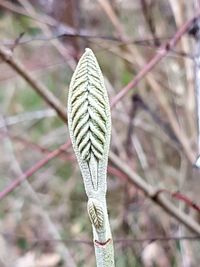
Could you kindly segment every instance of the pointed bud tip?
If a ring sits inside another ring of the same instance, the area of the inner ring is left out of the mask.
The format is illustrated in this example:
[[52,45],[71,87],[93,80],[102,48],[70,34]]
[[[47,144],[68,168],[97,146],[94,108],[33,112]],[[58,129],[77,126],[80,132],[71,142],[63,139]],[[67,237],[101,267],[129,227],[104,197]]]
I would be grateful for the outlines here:
[[93,56],[93,51],[89,48],[85,48],[85,54],[92,54]]

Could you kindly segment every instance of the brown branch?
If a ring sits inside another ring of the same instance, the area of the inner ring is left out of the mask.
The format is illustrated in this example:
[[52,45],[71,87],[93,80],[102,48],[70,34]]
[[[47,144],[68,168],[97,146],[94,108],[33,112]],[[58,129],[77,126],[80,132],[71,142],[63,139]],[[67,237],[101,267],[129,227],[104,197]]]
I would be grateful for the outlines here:
[[200,212],[200,206],[197,204],[192,200],[184,194],[178,191],[176,192],[169,192],[171,191],[164,189],[162,189],[158,191],[157,194],[164,193],[162,192],[167,193],[172,197],[179,200],[180,201],[184,202],[186,205],[194,209],[198,212]]
[[189,20],[184,24],[182,26],[176,33],[172,39],[166,43],[161,46],[157,54],[146,64],[131,82],[130,82],[122,89],[120,91],[113,99],[110,106],[114,107],[130,90],[135,88],[138,84],[163,58],[173,49],[184,34],[188,31],[192,24],[194,20],[198,18],[200,14],[200,11],[199,13]]
[[[11,139],[21,143],[22,144],[23,144],[26,149],[29,148],[33,149],[43,154],[48,154],[52,152],[51,150],[45,147],[43,147],[39,145],[38,144],[26,139],[23,137],[22,136],[14,135],[9,132],[4,132],[0,130],[0,137],[3,138],[9,137]],[[64,160],[74,160],[75,158],[75,156],[65,152],[68,152],[65,150],[64,149],[60,155],[57,155]]]
[[200,18],[199,18],[195,20],[191,28],[190,27],[189,33],[195,40],[196,41],[195,48],[196,55],[195,56],[195,89],[196,95],[195,93],[196,103],[197,122],[197,130],[198,148],[197,150],[198,156],[196,163],[196,167],[200,168],[199,167],[197,163],[200,161],[198,161],[200,152]]
[[[162,196],[160,194],[162,190],[156,190],[151,186],[145,182],[142,178],[131,170],[126,164],[121,162],[121,159],[117,157],[114,153],[110,152],[109,158],[118,168],[119,170],[109,166],[109,173],[116,175],[123,179],[128,179],[141,190],[145,193],[145,195],[153,201],[168,213],[191,230],[197,234],[200,234],[200,227],[194,220],[184,213],[175,207],[174,207],[172,203]],[[1,200],[15,189],[24,181],[31,176],[37,171],[51,160],[59,155],[65,151],[70,145],[69,141],[50,153],[40,161],[38,162],[10,184],[10,185],[0,192],[0,200]]]
[[[70,146],[71,142],[69,141],[65,144],[60,146],[59,148],[53,151],[50,151],[44,148],[42,148],[35,144],[28,142],[25,140],[21,138],[16,136],[12,136],[11,138],[15,138],[23,143],[27,144],[32,146],[32,148],[35,148],[41,152],[49,153],[45,156],[45,157],[36,163],[31,168],[26,171],[12,182],[4,189],[0,192],[0,200],[1,200],[16,189],[17,187],[21,185],[21,183],[31,176],[41,168],[45,166],[49,161],[56,157],[61,156],[63,155]],[[108,173],[117,177],[123,180],[127,179],[123,172],[111,166],[108,166]],[[69,160],[73,161],[74,157],[69,155],[65,155],[67,156],[61,158],[64,160]],[[1,134],[5,137],[6,135]]]
[[146,0],[140,0],[143,13],[145,21],[148,26],[154,41],[154,45],[157,46],[161,45],[160,44],[160,42],[158,38],[157,39],[155,24],[153,19],[152,10],[153,3],[148,4]]
[[125,174],[126,174],[129,181],[139,188],[139,189],[143,191],[145,195],[158,205],[170,215],[187,227],[192,231],[197,234],[200,235],[200,225],[189,216],[174,206],[171,202],[166,199],[163,195],[159,194],[160,190],[156,190],[137,174],[131,169],[130,170],[129,166],[113,153],[111,152],[110,151],[109,158],[112,162],[114,164]]
[[[18,5],[14,4],[10,1],[5,1],[7,0],[2,1],[2,0],[0,2],[0,6],[1,6],[10,11],[25,16],[42,23],[46,24],[50,26],[57,26],[58,24],[58,22],[56,20],[49,16],[45,14],[39,15],[40,14],[31,15],[26,12],[26,10]],[[71,28],[69,27],[65,26],[67,27],[65,28]]]
[[[160,47],[159,52],[146,64],[143,58],[140,54],[138,50],[133,47],[128,47],[127,50],[129,52],[132,65],[136,60],[140,65],[144,66],[132,81],[126,86],[112,99],[111,104],[112,109],[120,99],[121,100],[131,89],[137,86],[140,81],[146,76],[147,81],[151,87],[154,94],[158,101],[161,108],[165,113],[177,138],[182,146],[185,154],[191,163],[194,163],[195,157],[194,153],[191,148],[190,144],[187,137],[184,132],[180,131],[180,128],[169,105],[165,99],[162,94],[161,87],[150,72],[161,60],[164,57],[172,50],[181,38],[184,33],[187,32],[190,26],[193,22],[200,14],[200,11],[195,16],[184,24],[176,33],[171,39],[170,41]],[[99,1],[99,3],[102,7],[115,28],[122,40],[129,40],[120,22],[108,0]],[[119,54],[123,56],[123,51]]]
[[[199,234],[195,236],[156,236],[140,238],[134,238],[130,239],[124,238],[120,238],[114,239],[114,243],[117,244],[123,243],[124,245],[131,246],[135,243],[137,242],[138,243],[149,242],[149,243],[157,241],[164,242],[178,241],[185,240],[194,241],[198,241],[200,238]],[[83,239],[34,239],[36,238],[31,239],[25,238],[23,235],[11,234],[4,232],[0,232],[0,234],[6,237],[11,238],[21,238],[25,239],[29,244],[30,242],[29,250],[34,247],[39,245],[43,245],[45,243],[57,243],[61,242],[67,244],[74,245],[81,244],[86,245],[93,246],[93,242],[89,240]]]
[[114,242],[123,243],[133,245],[133,243],[138,242],[140,243],[150,241],[148,242],[163,241],[176,241],[185,240],[196,241],[200,239],[200,236],[198,235],[196,236],[164,236],[154,236],[146,238],[142,238],[128,239],[118,239],[114,240]]
[[9,50],[2,46],[0,46],[0,58],[4,61],[16,71],[20,76],[24,78],[37,93],[55,110],[60,118],[64,121],[66,122],[67,120],[67,115],[65,110],[58,99],[39,81],[27,72],[26,68],[17,60],[13,57],[13,55],[10,50]]
[[24,181],[29,177],[31,176],[37,171],[51,160],[61,154],[67,149],[69,148],[71,144],[70,139],[68,142],[61,146],[57,149],[48,154],[48,155],[38,162],[25,172],[21,175],[2,191],[0,193],[0,200],[1,200],[7,195],[10,193],[16,188]]

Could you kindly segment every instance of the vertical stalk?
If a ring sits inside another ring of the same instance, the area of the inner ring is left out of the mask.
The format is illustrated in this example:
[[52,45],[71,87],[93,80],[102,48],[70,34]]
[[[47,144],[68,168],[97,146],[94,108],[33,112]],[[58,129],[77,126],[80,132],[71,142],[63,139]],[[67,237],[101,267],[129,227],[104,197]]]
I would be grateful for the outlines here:
[[196,20],[193,26],[194,27],[196,27],[196,32],[194,35],[196,41],[195,62],[195,84],[196,98],[197,112],[198,128],[197,126],[198,132],[198,156],[200,153],[200,19]]
[[79,165],[83,179],[86,192],[88,199],[88,203],[87,208],[89,217],[92,225],[94,245],[95,249],[97,267],[114,267],[114,253],[112,237],[109,222],[106,203],[107,177],[107,167],[111,130],[111,122],[110,107],[107,92],[104,83],[104,79],[97,61],[91,49],[87,48],[79,61],[75,71],[71,80],[68,98],[68,123],[71,140]]
[[195,164],[197,168],[200,168],[200,18],[198,18],[194,20],[192,25],[189,31],[189,34],[195,39],[196,43],[195,52],[195,57],[194,59],[195,63],[195,85],[196,101],[197,119],[197,130],[198,148],[198,156]]

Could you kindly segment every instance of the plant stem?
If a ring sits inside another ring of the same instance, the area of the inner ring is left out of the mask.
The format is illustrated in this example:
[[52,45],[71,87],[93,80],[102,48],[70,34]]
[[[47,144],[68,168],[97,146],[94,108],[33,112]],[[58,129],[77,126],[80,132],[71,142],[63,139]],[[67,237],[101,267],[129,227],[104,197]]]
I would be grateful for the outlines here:
[[107,173],[108,153],[110,144],[111,126],[111,122],[110,107],[107,92],[104,83],[104,79],[97,61],[92,51],[88,47],[80,59],[75,71],[71,80],[68,99],[68,125],[73,147],[79,164],[83,179],[86,193],[88,197],[88,214],[91,221],[93,232],[93,239],[94,243],[97,267],[114,267],[114,253],[112,237],[109,222],[106,201],[107,179]]

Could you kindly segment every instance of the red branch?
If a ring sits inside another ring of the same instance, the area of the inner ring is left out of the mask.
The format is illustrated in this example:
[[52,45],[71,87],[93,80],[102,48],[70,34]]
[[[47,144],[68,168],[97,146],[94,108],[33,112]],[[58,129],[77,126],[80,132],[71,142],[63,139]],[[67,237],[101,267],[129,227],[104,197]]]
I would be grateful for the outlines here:
[[[0,131],[0,137],[3,138],[9,137],[10,138],[13,140],[17,141],[21,143],[26,147],[31,148],[37,151],[38,152],[45,154],[48,154],[52,152],[53,151],[45,147],[43,147],[31,141],[26,139],[23,137],[16,135],[12,135],[9,131],[9,133]],[[62,158],[64,159],[62,160],[74,160],[75,158],[75,156],[70,154],[63,150],[63,153],[59,154],[58,156]]]
[[169,192],[171,191],[164,189],[162,189],[158,191],[158,195],[159,194],[164,192],[170,194],[170,196],[179,200],[183,202],[190,207],[191,207],[197,211],[200,212],[200,206],[198,205],[192,200],[188,197],[181,193],[177,191],[178,192]]
[[[0,201],[10,193],[15,190],[18,186],[20,186],[22,182],[24,182],[27,178],[31,176],[36,172],[42,167],[46,165],[49,161],[58,156],[62,155],[63,152],[67,152],[65,151],[71,146],[71,142],[69,140],[68,142],[63,145],[62,145],[57,149],[53,151],[48,153],[46,157],[36,163],[36,164],[26,171],[20,176],[8,185],[4,190],[0,192]],[[127,178],[125,174],[116,168],[111,166],[108,166],[108,173],[112,175],[116,176],[123,180]],[[61,159],[68,160],[74,160],[74,157],[73,157],[66,155],[68,156],[64,158],[64,157]],[[43,152],[41,149],[39,150],[42,152]]]
[[0,193],[0,200],[10,193],[24,181],[29,177],[31,176],[37,171],[51,160],[56,157],[60,154],[64,152],[62,151],[65,150],[69,148],[71,144],[71,143],[70,139],[69,141],[55,150],[51,152],[45,157],[38,162],[25,172],[15,180],[2,191]]
[[128,179],[128,178],[123,172],[116,168],[110,165],[108,165],[108,173],[119,178],[123,181],[125,180],[126,182]]
[[137,86],[140,81],[154,68],[156,64],[160,62],[176,45],[181,38],[188,30],[194,21],[194,20],[200,16],[200,12],[198,12],[196,16],[189,20],[184,24],[181,27],[172,38],[171,40],[161,46],[157,54],[146,64],[145,65],[131,82],[130,82],[122,89],[120,91],[112,100],[111,103],[111,108],[113,108],[116,104],[118,102],[132,89]]

